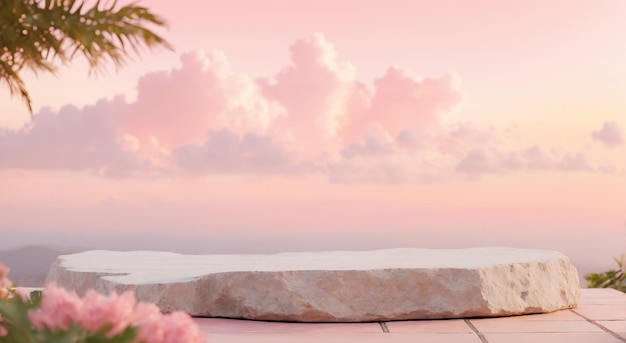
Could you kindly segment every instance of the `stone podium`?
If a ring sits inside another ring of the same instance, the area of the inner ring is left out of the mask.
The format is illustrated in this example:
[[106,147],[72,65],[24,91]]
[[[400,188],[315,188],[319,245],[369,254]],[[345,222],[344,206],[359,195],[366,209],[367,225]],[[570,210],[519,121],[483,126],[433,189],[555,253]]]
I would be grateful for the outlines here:
[[134,290],[139,301],[154,302],[165,312],[179,310],[197,316],[304,322],[356,322],[425,319],[506,316],[547,312],[576,307],[580,289],[577,272],[566,256],[556,251],[518,249],[502,247],[484,247],[465,249],[427,249],[405,248],[368,251],[339,251],[283,253],[272,255],[184,255],[165,252],[143,251],[122,252],[98,250],[60,256],[52,266],[47,281],[82,294],[90,288],[103,292]]

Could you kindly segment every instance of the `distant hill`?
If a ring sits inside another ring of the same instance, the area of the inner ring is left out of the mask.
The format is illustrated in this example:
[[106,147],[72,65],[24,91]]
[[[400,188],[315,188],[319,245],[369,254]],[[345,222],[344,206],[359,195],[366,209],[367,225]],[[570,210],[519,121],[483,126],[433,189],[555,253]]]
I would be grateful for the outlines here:
[[0,251],[0,261],[11,269],[8,277],[17,285],[28,287],[42,287],[51,264],[56,260],[57,256],[81,251],[81,249],[73,248],[53,248],[41,246],[27,246],[10,250]]

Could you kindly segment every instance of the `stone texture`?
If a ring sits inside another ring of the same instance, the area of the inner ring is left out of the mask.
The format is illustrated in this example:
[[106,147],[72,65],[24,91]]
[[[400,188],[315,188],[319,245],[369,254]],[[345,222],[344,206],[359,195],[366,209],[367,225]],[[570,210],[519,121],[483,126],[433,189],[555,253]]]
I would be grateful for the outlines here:
[[185,255],[163,252],[137,251],[133,252],[93,251],[60,256],[50,269],[47,281],[83,293],[90,287],[102,292],[134,290],[139,300],[156,303],[165,311],[181,310],[197,316],[304,322],[350,322],[500,316],[547,312],[576,307],[579,290],[577,271],[562,253],[551,251],[491,247],[453,250],[407,248],[369,251],[352,251],[285,253],[273,255]]

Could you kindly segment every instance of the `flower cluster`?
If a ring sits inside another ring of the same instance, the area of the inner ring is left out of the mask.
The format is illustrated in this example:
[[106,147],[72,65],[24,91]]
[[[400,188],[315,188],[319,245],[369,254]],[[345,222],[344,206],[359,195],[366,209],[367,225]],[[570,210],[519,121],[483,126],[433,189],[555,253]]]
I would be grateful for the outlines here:
[[75,292],[70,292],[54,284],[50,284],[40,293],[34,293],[28,298],[13,295],[19,294],[9,288],[11,284],[6,277],[8,269],[0,264],[0,289],[5,296],[0,301],[0,342],[41,343],[50,341],[68,343],[104,342],[109,343],[204,343],[206,339],[205,335],[195,324],[188,314],[181,312],[163,314],[155,304],[137,303],[133,292],[126,292],[122,294],[113,293],[109,295],[102,295],[90,289],[81,299]]
[[12,283],[7,277],[8,274],[10,270],[8,267],[1,263],[0,264],[0,299],[9,297],[9,290],[12,285]]

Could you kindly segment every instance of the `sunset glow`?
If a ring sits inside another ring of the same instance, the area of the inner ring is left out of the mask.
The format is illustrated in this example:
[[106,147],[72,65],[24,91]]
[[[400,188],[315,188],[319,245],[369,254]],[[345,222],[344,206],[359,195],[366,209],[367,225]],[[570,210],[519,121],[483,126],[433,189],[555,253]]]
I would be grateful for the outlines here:
[[359,249],[406,246],[441,247],[500,245],[555,249],[565,252],[577,264],[610,262],[625,249],[626,185],[626,7],[625,1],[422,1],[235,1],[155,0],[142,3],[168,19],[170,29],[161,33],[174,44],[176,52],[154,51],[119,71],[89,78],[83,60],[60,69],[58,76],[25,76],[36,107],[32,121],[19,99],[9,97],[8,89],[0,87],[0,248],[32,244],[74,245],[91,248],[152,249],[198,252],[267,252],[297,250]]

